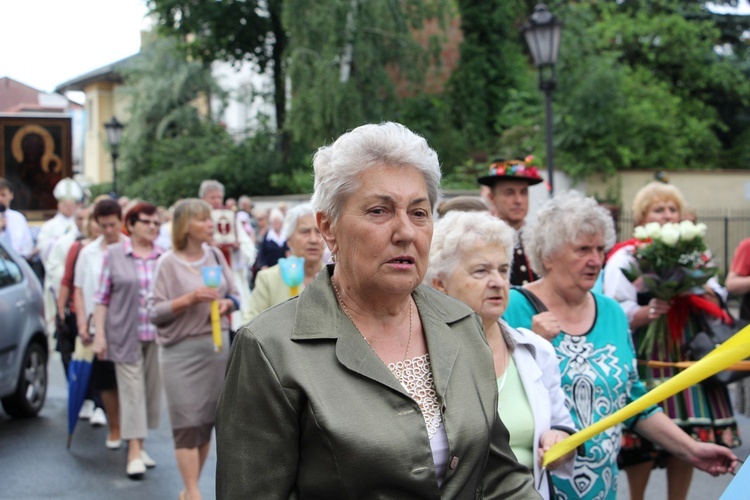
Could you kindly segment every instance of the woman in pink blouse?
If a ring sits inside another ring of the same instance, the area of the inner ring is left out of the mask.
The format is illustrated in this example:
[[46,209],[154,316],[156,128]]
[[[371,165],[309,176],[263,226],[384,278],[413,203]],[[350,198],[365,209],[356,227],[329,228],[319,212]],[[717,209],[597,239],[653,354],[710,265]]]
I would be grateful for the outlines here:
[[144,442],[149,428],[154,429],[158,427],[160,417],[161,397],[161,386],[156,343],[156,327],[150,322],[147,306],[147,295],[150,288],[157,259],[164,251],[154,244],[161,223],[155,206],[143,202],[135,204],[127,213],[124,222],[132,238],[109,246],[105,254],[98,290],[94,298],[96,304],[94,314],[96,333],[94,337],[93,350],[100,359],[108,359],[114,362],[120,403],[121,425],[121,437],[128,442],[127,475],[132,479],[142,479],[147,468],[155,467],[155,462],[144,450]]

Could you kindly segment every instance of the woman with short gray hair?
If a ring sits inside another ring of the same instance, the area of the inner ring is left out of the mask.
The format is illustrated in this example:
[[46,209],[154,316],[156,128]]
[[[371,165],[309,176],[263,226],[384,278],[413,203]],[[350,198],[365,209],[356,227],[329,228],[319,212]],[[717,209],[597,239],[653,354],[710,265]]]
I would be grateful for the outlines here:
[[[542,472],[541,461],[546,450],[575,431],[573,422],[565,406],[565,397],[560,384],[560,374],[554,350],[551,344],[529,330],[512,328],[500,318],[507,306],[515,231],[503,221],[487,213],[454,211],[448,213],[436,223],[430,255],[430,261],[426,282],[436,289],[469,305],[480,317],[488,343],[492,349],[499,396],[498,413],[510,432],[510,444],[516,458],[534,472],[534,483],[544,499],[553,497],[548,477]],[[568,478],[572,471],[572,453],[549,465],[549,469]]]
[[259,246],[254,267],[259,271],[276,265],[279,259],[285,256],[289,249],[286,241],[288,234],[283,231],[284,217],[282,211],[278,208],[274,208],[270,210],[268,218],[269,221],[268,228]]
[[[638,375],[635,355],[625,314],[617,302],[608,297],[591,291],[598,278],[604,259],[604,252],[614,241],[614,225],[608,211],[592,199],[573,191],[559,193],[539,209],[536,222],[525,229],[523,240],[535,272],[541,275],[541,279],[511,292],[509,305],[503,317],[513,327],[530,329],[552,342],[558,357],[566,404],[577,427],[585,428],[608,416],[645,394],[646,390]],[[561,498],[614,499],[617,495],[618,471],[617,456],[621,446],[622,426],[617,424],[587,442],[586,456],[576,457],[572,479],[553,477],[553,483]],[[659,407],[652,405],[624,424],[695,467],[715,475],[731,471],[737,463],[737,457],[727,448],[712,444],[696,442],[663,413]]]
[[524,232],[523,242],[533,270],[540,276],[544,276],[547,271],[544,262],[570,242],[592,235],[601,235],[605,248],[610,248],[615,244],[616,236],[611,215],[606,209],[598,204],[594,198],[587,198],[575,191],[570,191],[568,194],[551,199],[541,207],[537,213],[536,223],[532,223],[529,227],[533,226],[533,232],[527,228]]
[[314,193],[311,201],[315,210],[324,213],[333,220],[338,219],[345,199],[353,194],[359,188],[361,171],[383,165],[391,165],[399,167],[411,167],[420,173],[425,183],[430,206],[434,208],[438,198],[441,175],[437,154],[422,137],[415,134],[402,125],[392,122],[387,122],[379,125],[371,124],[361,126],[342,136],[330,146],[319,149],[314,156],[313,163],[315,172]]
[[224,389],[217,411],[217,498],[538,498],[528,469],[515,461],[508,445],[508,433],[499,418],[491,352],[475,317],[467,306],[421,285],[426,271],[440,176],[437,156],[424,139],[398,123],[360,126],[318,151],[314,158],[315,188],[313,199],[317,225],[336,262],[324,269],[300,295],[268,310],[240,330],[233,347]]
[[287,244],[291,256],[303,259],[303,274],[299,283],[292,285],[297,282],[283,277],[288,274],[281,263],[260,271],[256,276],[255,285],[250,301],[249,314],[251,320],[267,309],[296,295],[311,283],[324,264],[324,243],[317,228],[311,203],[302,203],[289,210],[284,220],[283,231],[287,235]]

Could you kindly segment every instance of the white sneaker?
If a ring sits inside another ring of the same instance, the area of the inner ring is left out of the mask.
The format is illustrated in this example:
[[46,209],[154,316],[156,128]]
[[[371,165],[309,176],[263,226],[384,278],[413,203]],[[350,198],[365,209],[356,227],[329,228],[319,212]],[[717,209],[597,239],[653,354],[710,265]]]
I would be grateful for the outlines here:
[[107,439],[105,442],[105,445],[108,449],[113,450],[117,450],[121,447],[122,443],[122,439],[115,440],[111,440]]
[[141,459],[137,458],[128,463],[126,470],[127,475],[131,479],[138,480],[142,479],[146,471],[146,467],[144,463]]
[[90,422],[93,427],[101,427],[107,424],[107,420],[106,416],[104,412],[101,408],[95,408],[92,415],[91,414]]
[[95,404],[93,400],[88,400],[88,399],[83,402],[81,409],[79,413],[79,419],[89,420],[91,418],[95,408]]
[[141,459],[146,467],[148,468],[152,468],[156,467],[156,462],[149,456],[145,450],[143,450],[141,454]]

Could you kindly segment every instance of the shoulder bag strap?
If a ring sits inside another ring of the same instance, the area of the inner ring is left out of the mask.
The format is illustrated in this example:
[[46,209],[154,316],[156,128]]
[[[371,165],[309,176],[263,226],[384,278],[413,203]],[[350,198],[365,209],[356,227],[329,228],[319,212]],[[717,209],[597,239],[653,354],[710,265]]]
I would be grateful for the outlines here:
[[218,251],[216,247],[212,246],[211,247],[211,252],[217,265],[221,265],[221,264],[220,260],[219,260],[216,252]]
[[529,301],[536,311],[538,313],[549,311],[544,304],[535,294],[527,289],[520,286],[512,286],[512,288],[520,293]]

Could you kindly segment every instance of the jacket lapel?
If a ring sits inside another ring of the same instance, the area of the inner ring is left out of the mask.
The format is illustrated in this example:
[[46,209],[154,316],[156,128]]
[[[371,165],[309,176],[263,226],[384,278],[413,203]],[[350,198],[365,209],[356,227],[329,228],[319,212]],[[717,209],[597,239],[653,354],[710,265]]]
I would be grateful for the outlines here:
[[345,315],[339,306],[330,282],[330,276],[333,271],[333,266],[327,266],[300,295],[291,340],[296,341],[319,340],[334,340],[336,344],[335,350],[337,358],[343,366],[352,371],[408,396],[408,394],[365,340],[349,318]]
[[454,322],[467,317],[471,312],[450,302],[451,300],[421,285],[413,294],[420,315],[430,357],[431,367],[436,391],[441,401],[444,401],[454,364],[458,355],[459,343],[449,325]]
[[[343,312],[339,306],[330,282],[333,266],[327,266],[299,296],[293,332],[291,337],[293,341],[320,340],[336,340],[336,357],[342,365],[352,371],[406,395],[409,395],[365,340],[348,317]],[[444,401],[453,367],[458,354],[459,345],[449,325],[472,314],[468,307],[421,284],[413,293],[425,334],[435,386],[440,399]]]

